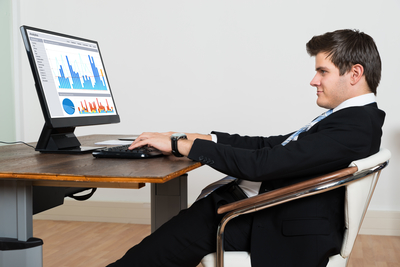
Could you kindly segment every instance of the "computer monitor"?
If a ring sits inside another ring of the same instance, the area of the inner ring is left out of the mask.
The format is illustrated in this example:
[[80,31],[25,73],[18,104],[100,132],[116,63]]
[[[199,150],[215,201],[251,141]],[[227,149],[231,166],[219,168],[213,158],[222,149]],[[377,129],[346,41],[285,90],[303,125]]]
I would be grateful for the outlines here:
[[36,151],[58,153],[80,153],[92,151],[97,147],[82,147],[74,132],[76,126],[83,126],[116,123],[120,121],[108,80],[98,43],[95,41],[26,26],[21,26],[21,31],[34,79],[39,100],[45,121],[44,126],[36,147]]

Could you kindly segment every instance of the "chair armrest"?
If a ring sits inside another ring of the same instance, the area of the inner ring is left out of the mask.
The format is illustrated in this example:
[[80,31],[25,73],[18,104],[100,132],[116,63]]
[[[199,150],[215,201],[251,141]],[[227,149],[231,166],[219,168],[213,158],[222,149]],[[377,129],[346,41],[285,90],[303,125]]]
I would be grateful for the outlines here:
[[306,190],[310,188],[314,188],[324,183],[334,182],[342,179],[345,177],[353,175],[358,170],[358,166],[353,166],[321,176],[278,189],[271,191],[252,197],[242,200],[231,203],[221,206],[218,210],[218,214],[221,214],[240,209],[251,208],[269,201],[289,195],[295,194],[297,192]]

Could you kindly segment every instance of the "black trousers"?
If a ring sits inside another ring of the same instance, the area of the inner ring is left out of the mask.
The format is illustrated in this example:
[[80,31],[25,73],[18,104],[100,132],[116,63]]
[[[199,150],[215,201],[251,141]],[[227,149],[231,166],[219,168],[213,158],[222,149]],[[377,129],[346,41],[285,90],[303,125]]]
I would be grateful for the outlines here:
[[[237,197],[232,194],[229,189],[229,184],[217,190],[207,197],[196,202],[189,208],[184,210],[167,222],[137,245],[128,250],[124,256],[114,263],[107,266],[110,267],[117,267],[138,266],[154,267],[158,266],[167,267],[194,267],[198,265],[203,257],[208,254],[216,251],[216,236],[218,224],[224,215],[217,215],[217,209],[222,205],[236,201]],[[250,251],[250,240],[253,216],[250,214],[237,217],[228,223],[225,232],[225,250],[230,251],[240,250],[241,251]]]

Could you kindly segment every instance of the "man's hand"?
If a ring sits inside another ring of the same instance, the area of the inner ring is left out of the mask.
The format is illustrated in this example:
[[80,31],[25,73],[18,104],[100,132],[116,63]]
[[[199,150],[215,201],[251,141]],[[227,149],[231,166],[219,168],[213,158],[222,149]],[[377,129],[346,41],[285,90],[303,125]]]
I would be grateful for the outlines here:
[[159,150],[164,154],[167,155],[171,154],[171,142],[170,137],[172,133],[170,132],[165,133],[149,132],[145,132],[138,136],[134,142],[130,145],[129,149],[134,149],[138,147],[146,146],[153,147]]
[[[144,132],[130,145],[129,149],[133,149],[147,145],[147,146],[156,148],[156,149],[160,150],[163,154],[168,155],[172,153],[171,142],[170,136],[176,132],[166,132],[162,133],[150,132]],[[188,156],[194,140],[198,138],[207,140],[211,140],[211,135],[198,134],[194,133],[186,134],[188,139],[182,139],[178,140],[178,150],[183,156]]]

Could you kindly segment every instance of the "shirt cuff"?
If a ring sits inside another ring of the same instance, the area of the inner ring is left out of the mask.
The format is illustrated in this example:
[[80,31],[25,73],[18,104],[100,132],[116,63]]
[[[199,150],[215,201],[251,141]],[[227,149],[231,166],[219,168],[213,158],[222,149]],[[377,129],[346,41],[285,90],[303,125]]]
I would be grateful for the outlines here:
[[212,138],[212,141],[216,143],[217,143],[218,139],[217,141],[217,135],[215,134],[210,134]]

